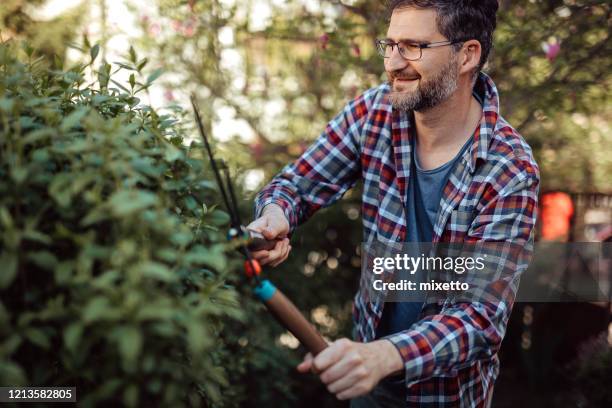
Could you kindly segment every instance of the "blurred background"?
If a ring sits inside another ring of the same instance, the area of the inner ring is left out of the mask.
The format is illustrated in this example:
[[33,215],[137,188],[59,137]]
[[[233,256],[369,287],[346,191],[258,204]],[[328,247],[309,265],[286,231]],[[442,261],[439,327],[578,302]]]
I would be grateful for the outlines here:
[[[161,111],[188,110],[188,97],[193,91],[199,98],[206,129],[216,139],[218,151],[233,170],[244,218],[252,217],[252,198],[272,176],[302,153],[346,102],[385,79],[383,65],[373,46],[374,39],[385,34],[384,6],[379,2],[355,0],[153,0],[145,2],[132,0],[2,0],[0,7],[0,40],[26,40],[48,59],[66,66],[88,58],[87,45],[99,44],[101,59],[113,63],[129,60],[130,47],[162,74],[149,89],[143,101]],[[485,69],[499,87],[502,115],[527,139],[540,166],[542,181],[537,239],[564,242],[609,242],[612,238],[612,175],[611,8],[609,1],[567,0],[501,0],[493,53]],[[516,304],[501,351],[501,371],[495,390],[493,407],[612,406],[612,331],[609,302],[592,303]],[[330,340],[350,335],[350,311],[360,272],[360,186],[355,187],[338,204],[320,212],[297,231],[292,240],[293,251],[288,261],[267,273]],[[241,287],[247,321],[229,323],[216,340],[230,349],[238,363],[227,369],[228,386],[215,406],[340,406],[313,377],[298,375],[294,368],[304,354],[296,339],[281,329]],[[196,138],[190,114],[181,119],[191,129],[190,138]],[[128,81],[129,71],[117,74]]]

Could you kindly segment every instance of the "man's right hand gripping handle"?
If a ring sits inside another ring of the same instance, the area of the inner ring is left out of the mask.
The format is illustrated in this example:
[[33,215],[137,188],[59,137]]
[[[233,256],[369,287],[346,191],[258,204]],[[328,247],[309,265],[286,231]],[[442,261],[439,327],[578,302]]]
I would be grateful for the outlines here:
[[280,264],[288,257],[291,247],[287,236],[290,230],[289,223],[282,208],[275,204],[267,204],[264,208],[261,216],[248,225],[247,229],[261,233],[267,240],[277,240],[276,244],[272,250],[261,250],[252,252],[252,256],[256,259],[263,265],[269,265],[274,267]]

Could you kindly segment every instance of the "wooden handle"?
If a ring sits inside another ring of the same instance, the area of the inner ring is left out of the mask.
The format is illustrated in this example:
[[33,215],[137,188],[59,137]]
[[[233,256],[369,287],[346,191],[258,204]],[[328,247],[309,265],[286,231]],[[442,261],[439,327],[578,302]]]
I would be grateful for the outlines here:
[[248,229],[249,236],[249,240],[247,244],[247,248],[252,252],[263,250],[272,250],[275,246],[278,240],[269,240],[265,239],[261,233],[254,231]]
[[315,356],[327,347],[327,343],[314,327],[302,314],[290,300],[269,281],[265,280],[255,289],[256,294],[263,302],[271,313],[275,316],[278,321],[286,328]]

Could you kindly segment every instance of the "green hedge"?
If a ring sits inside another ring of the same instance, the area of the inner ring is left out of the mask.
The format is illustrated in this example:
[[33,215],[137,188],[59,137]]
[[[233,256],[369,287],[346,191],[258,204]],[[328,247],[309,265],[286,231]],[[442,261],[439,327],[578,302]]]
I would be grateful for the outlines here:
[[226,322],[242,319],[237,292],[224,283],[234,264],[227,262],[225,241],[217,227],[227,224],[227,214],[206,206],[215,200],[213,182],[205,178],[200,146],[184,144],[186,132],[176,119],[140,104],[136,94],[147,89],[160,72],[143,77],[146,60],[138,60],[134,51],[120,69],[133,71],[126,86],[113,80],[114,68],[104,63],[93,69],[99,47],[91,48],[91,62],[65,71],[51,70],[44,58],[36,59],[31,49],[0,43],[0,385],[77,386],[77,398],[82,405],[105,405],[111,403],[134,406],[151,404],[169,406],[222,404],[220,395],[228,386],[226,368],[236,364],[225,345],[215,340]]

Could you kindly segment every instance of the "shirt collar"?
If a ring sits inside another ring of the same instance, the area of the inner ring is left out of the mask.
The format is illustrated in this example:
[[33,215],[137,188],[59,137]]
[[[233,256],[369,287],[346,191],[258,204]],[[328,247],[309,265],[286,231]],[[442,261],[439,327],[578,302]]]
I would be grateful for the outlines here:
[[490,143],[494,135],[494,131],[499,117],[499,95],[496,87],[492,79],[484,73],[480,72],[475,83],[473,92],[478,95],[483,104],[483,114],[481,118],[480,125],[475,131],[474,138],[467,164],[471,174],[475,171],[478,159],[486,160]]
[[[486,160],[489,146],[494,134],[499,115],[499,95],[495,84],[491,78],[483,72],[479,72],[478,76],[475,82],[473,93],[479,96],[477,98],[482,103],[483,113],[480,124],[475,131],[467,165],[470,173],[474,173],[478,159]],[[406,112],[396,112],[391,105],[386,97],[383,101],[385,108],[395,113],[397,117],[394,121],[404,131],[406,137],[410,138],[413,134],[409,130],[412,126],[413,115]],[[390,85],[386,82],[383,87],[383,92],[386,93],[390,92]]]

